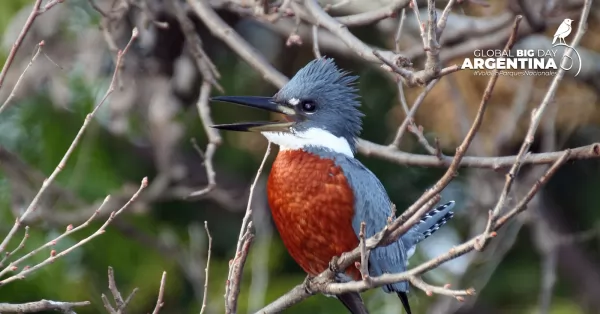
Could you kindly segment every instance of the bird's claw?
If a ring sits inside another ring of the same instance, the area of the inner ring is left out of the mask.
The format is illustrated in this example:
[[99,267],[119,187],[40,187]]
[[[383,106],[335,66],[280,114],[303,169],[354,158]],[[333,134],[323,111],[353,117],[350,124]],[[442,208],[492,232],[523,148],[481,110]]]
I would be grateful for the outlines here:
[[311,294],[311,295],[314,294],[310,286],[311,284],[311,282],[314,277],[307,275],[302,284],[304,289],[306,293]]
[[338,268],[338,263],[339,257],[336,256],[332,258],[332,259],[329,263],[329,268],[332,273],[336,274],[340,272],[339,266]]

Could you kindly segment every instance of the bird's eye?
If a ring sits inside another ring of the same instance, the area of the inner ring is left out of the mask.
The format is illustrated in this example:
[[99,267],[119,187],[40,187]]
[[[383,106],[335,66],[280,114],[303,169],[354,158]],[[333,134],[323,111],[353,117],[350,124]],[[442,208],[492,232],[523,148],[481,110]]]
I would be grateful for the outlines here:
[[308,100],[301,102],[300,106],[303,112],[308,113],[310,114],[315,112],[317,108],[316,104],[312,101]]

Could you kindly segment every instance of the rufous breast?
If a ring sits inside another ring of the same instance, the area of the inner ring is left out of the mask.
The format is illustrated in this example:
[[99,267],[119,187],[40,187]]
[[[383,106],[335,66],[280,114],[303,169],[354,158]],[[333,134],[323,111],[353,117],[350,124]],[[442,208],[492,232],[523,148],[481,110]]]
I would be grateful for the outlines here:
[[[358,244],[358,239],[352,227],[352,220],[354,213],[354,194],[341,168],[332,160],[301,150],[285,150],[279,152],[273,164],[267,185],[268,200],[274,221],[282,239],[289,253],[300,266],[310,275],[317,275],[327,268],[332,258],[355,248]],[[359,273],[353,266],[348,271],[352,277],[357,278]]]

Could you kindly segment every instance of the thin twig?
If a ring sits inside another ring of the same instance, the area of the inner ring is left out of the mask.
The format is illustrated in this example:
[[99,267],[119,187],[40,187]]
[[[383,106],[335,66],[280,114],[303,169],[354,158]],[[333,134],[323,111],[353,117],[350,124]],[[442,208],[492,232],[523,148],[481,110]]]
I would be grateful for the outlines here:
[[438,40],[440,40],[444,29],[445,29],[447,20],[449,15],[456,0],[449,0],[437,23],[436,35]]
[[123,313],[124,308],[128,305],[134,296],[138,291],[139,290],[136,286],[136,288],[134,288],[130,294],[124,301],[123,305],[123,309],[121,310]]
[[244,39],[219,17],[219,16],[210,6],[209,2],[198,0],[187,0],[189,5],[212,33],[215,36],[219,38],[223,41],[243,59],[262,74],[263,78],[277,86],[281,87],[289,80],[278,71]]
[[223,89],[218,82],[220,75],[216,67],[202,48],[202,43],[193,23],[189,18],[178,0],[167,1],[167,5],[172,6],[175,16],[181,25],[181,29],[184,34],[187,43],[187,47],[194,59],[199,70],[202,75],[205,82],[210,82],[211,85],[221,92],[223,92]]
[[558,160],[554,162],[552,166],[548,169],[544,175],[536,181],[532,187],[521,201],[510,211],[499,218],[497,220],[493,227],[493,232],[500,228],[516,215],[525,210],[528,203],[535,195],[539,190],[554,174],[568,159],[571,152],[570,150],[567,150]]
[[43,0],[36,0],[33,6],[32,10],[12,47],[6,60],[0,73],[0,90],[9,69],[13,62],[14,58],[29,30],[33,24],[34,20],[40,15],[47,11],[57,4],[63,2],[63,0],[56,0],[50,1],[43,7],[45,8],[40,8]]
[[[426,96],[431,90],[435,84],[440,80],[434,79],[428,84],[420,95],[419,95],[410,109],[406,114],[406,116],[402,123],[399,127],[395,137],[391,145],[389,146],[399,147],[401,139],[409,124],[415,126],[413,118],[421,104],[422,104]],[[401,94],[400,98],[404,96],[402,84],[398,84],[399,91]],[[424,145],[427,150],[428,143],[425,138],[425,142],[427,145]],[[419,139],[419,142],[421,142],[419,135],[415,133]],[[421,136],[423,136],[421,131]]]
[[462,301],[460,298],[462,296],[469,296],[475,294],[475,290],[472,288],[464,290],[455,290],[449,289],[450,285],[448,284],[443,287],[434,286],[426,283],[420,278],[416,276],[411,276],[409,280],[410,280],[411,284],[420,289],[424,291],[430,297],[433,293],[438,294],[456,297],[458,299]]
[[0,268],[4,266],[5,261],[11,256],[12,256],[17,252],[24,247],[26,241],[29,237],[29,226],[26,226],[25,229],[24,235],[21,241],[17,247],[12,251],[8,252],[6,252],[4,257],[3,258],[0,262]]
[[[472,141],[479,129],[483,120],[483,116],[487,107],[487,105],[493,91],[500,72],[499,70],[495,70],[493,75],[490,78],[481,100],[478,111],[469,131],[457,149],[451,164],[446,172],[431,189],[428,190],[395,221],[392,224],[388,230],[391,230],[390,237],[386,240],[392,241],[401,235],[396,234],[394,230],[399,228],[403,224],[422,207],[428,202],[444,188],[445,188],[456,175],[461,160],[465,154]],[[513,32],[506,45],[503,51],[510,51],[516,40],[516,36],[522,16],[517,16],[514,23]],[[409,228],[413,225],[407,224],[403,228]]]
[[108,267],[108,279],[109,289],[114,299],[118,310],[119,310],[123,309],[124,301],[116,285],[116,282],[114,276],[114,272],[112,267]]
[[212,87],[212,83],[206,80],[201,84],[200,95],[197,102],[198,112],[208,138],[209,142],[207,146],[206,151],[203,155],[205,168],[207,173],[208,183],[206,187],[198,191],[193,192],[188,195],[188,198],[197,197],[205,194],[213,190],[216,186],[216,175],[213,164],[213,158],[217,148],[222,143],[222,139],[217,129],[209,127],[214,124],[210,115],[209,98]]
[[112,295],[115,302],[116,308],[113,307],[108,299],[105,294],[101,294],[101,298],[106,309],[110,314],[125,314],[125,309],[132,299],[137,292],[139,288],[134,288],[128,297],[124,300],[119,290],[118,289],[114,275],[114,270],[110,265],[108,268],[108,281],[109,289]]
[[0,115],[7,108],[11,101],[15,96],[18,89],[26,73],[33,64],[41,52],[44,45],[44,41],[42,41],[37,45],[37,49],[35,53],[26,67],[17,80],[10,94],[3,104],[0,107]]
[[511,106],[511,110],[506,115],[503,121],[503,126],[495,137],[492,143],[497,143],[497,146],[502,146],[507,143],[512,135],[527,108],[527,106],[532,96],[531,90],[533,90],[535,81],[535,76],[524,76],[516,83],[518,87],[514,94]]
[[428,84],[432,80],[457,71],[461,69],[456,65],[441,69],[439,36],[445,27],[445,21],[453,5],[453,1],[449,2],[442,16],[443,20],[442,23],[438,23],[435,2],[434,0],[428,0],[428,17],[427,28],[421,20],[419,11],[416,0],[412,0],[410,5],[414,12],[419,26],[420,34],[422,40],[426,58],[424,67],[421,71],[413,72],[402,68],[374,49],[373,54],[402,78],[407,85],[411,86]]
[[45,300],[38,301],[19,304],[0,303],[0,313],[31,313],[47,311],[59,311],[65,313],[75,313],[72,309],[76,307],[87,306],[91,304],[89,301],[75,302],[68,302]]
[[167,274],[164,270],[160,283],[159,292],[157,300],[156,305],[152,313],[153,314],[158,314],[160,311],[164,304],[163,297],[164,299],[164,294],[166,279]]
[[[576,47],[585,32],[587,20],[591,5],[592,0],[588,0],[584,3],[577,31],[570,47],[565,51],[561,65],[558,71],[554,77],[539,107],[533,109],[531,116],[531,122],[516,159],[508,174],[506,176],[506,181],[501,194],[494,208],[488,224],[483,235],[489,234],[493,228],[495,220],[499,217],[500,213],[503,208],[515,178],[518,173],[524,157],[533,143],[535,134],[540,123],[544,112],[554,97],[560,83],[565,73],[566,63],[573,51],[572,47]],[[478,250],[482,250],[485,247],[487,236],[483,236]]]
[[[411,276],[419,275],[436,267],[445,262],[463,255],[474,250],[479,237],[475,237],[470,240],[449,250],[449,251],[414,268],[402,273],[396,274],[386,274],[376,277],[372,277],[372,281],[369,285],[363,281],[357,281],[345,283],[328,283],[321,285],[315,285],[319,292],[337,294],[353,291],[361,292],[375,287],[379,287],[384,285],[406,280],[410,280]],[[502,227],[504,223],[518,213],[524,210],[526,206],[543,184],[545,184],[549,179],[564,162],[566,159],[567,153],[562,158],[557,161],[553,165],[531,188],[527,194],[515,207],[511,212],[511,216],[507,215],[502,218],[502,223],[496,224],[495,231]]]
[[207,257],[206,261],[205,274],[205,281],[204,285],[203,298],[200,314],[203,314],[205,310],[207,302],[208,287],[209,275],[209,270],[210,262],[212,247],[212,238],[209,231],[207,221],[205,221],[204,225],[207,234],[208,242]]
[[420,32],[420,36],[423,42],[423,46],[426,47],[427,45],[427,36],[425,30],[426,29],[424,24],[421,19],[418,5],[417,0],[411,0],[410,6],[412,9],[416,19]]
[[366,227],[366,223],[363,221],[361,223],[359,235],[359,245],[361,257],[360,262],[360,267],[359,269],[363,280],[369,280],[370,276],[369,277],[368,264],[370,250],[369,252],[366,247],[365,231]]
[[103,304],[105,308],[108,312],[110,314],[119,314],[116,309],[115,310],[108,299],[105,294],[101,294],[101,298],[103,302]]
[[71,154],[79,143],[84,132],[94,116],[99,109],[114,90],[120,66],[124,57],[134,41],[138,36],[138,29],[134,27],[130,40],[124,49],[118,53],[118,56],[111,82],[107,91],[100,101],[95,107],[92,112],[87,115],[82,126],[58,165],[47,179],[43,183],[40,189],[28,207],[22,215],[16,219],[15,223],[0,245],[0,254],[5,250],[8,243],[19,228],[23,220],[32,212],[36,210],[41,197],[65,166]]
[[[386,145],[377,144],[363,139],[358,139],[358,151],[363,155],[369,157],[375,157],[395,163],[407,166],[436,167],[448,167],[452,161],[452,157],[444,156],[441,160],[435,156],[404,152]],[[460,163],[460,167],[477,168],[489,168],[495,170],[511,167],[518,156],[514,155],[512,156],[500,156],[490,157],[464,156]],[[587,145],[571,149],[570,160],[579,160],[592,159],[600,157],[600,142]],[[562,151],[532,154],[527,154],[521,164],[552,164],[562,156],[566,151]]]
[[[10,263],[7,267],[0,271],[0,277],[11,271],[16,270],[21,263],[36,255],[43,250],[54,246],[64,238],[83,229],[87,227],[90,223],[98,214],[102,210],[109,199],[109,196],[107,196],[102,203],[85,222],[75,228],[71,225],[67,226],[66,230],[63,234],[31,251],[18,259]],[[0,285],[4,282],[0,281]]]
[[245,214],[243,218],[235,254],[234,258],[230,264],[227,282],[226,281],[225,299],[226,313],[236,313],[238,298],[244,264],[252,238],[251,230],[252,202],[255,187],[262,172],[266,161],[271,151],[271,142],[269,142],[261,163],[258,169],[254,180],[250,188],[249,198]]
[[[368,61],[378,61],[372,54],[372,48],[359,39],[348,30],[348,28],[326,13],[316,0],[304,0],[304,6],[313,19],[316,20],[318,25],[328,30],[339,38],[355,53]],[[396,56],[395,52],[381,50],[379,53],[390,59],[394,59]]]
[[395,52],[398,53],[400,52],[400,41],[404,24],[406,19],[406,10],[407,9],[403,8],[401,14],[401,16],[397,31],[396,33],[394,43],[395,41]]
[[394,16],[398,10],[402,9],[408,5],[410,0],[396,0],[384,7],[375,10],[357,14],[344,16],[335,18],[338,22],[348,27],[367,25],[384,19],[389,18]]
[[[52,249],[50,256],[43,261],[31,267],[26,267],[19,273],[7,278],[0,280],[0,286],[4,285],[16,280],[20,280],[25,278],[25,276],[49,264],[53,263],[58,259],[68,254],[72,251],[90,241],[105,232],[108,225],[137,199],[142,191],[148,186],[148,180],[145,176],[141,182],[139,189],[132,196],[127,203],[123,205],[120,209],[111,213],[109,217],[99,229],[89,236],[83,239],[70,247],[59,253]],[[71,229],[68,227],[66,233],[47,243],[16,261],[8,265],[6,269],[0,272],[0,277],[8,270],[16,270],[17,264],[22,261],[38,252],[43,248],[55,245],[57,241],[67,235],[86,227],[98,213],[108,201],[110,197],[107,196],[101,206],[92,215],[88,220],[76,228]]]

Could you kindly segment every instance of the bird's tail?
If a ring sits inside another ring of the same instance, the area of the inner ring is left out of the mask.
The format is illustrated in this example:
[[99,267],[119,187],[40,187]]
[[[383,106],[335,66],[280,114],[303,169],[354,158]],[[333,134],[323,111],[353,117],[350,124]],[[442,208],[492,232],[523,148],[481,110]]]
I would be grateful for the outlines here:
[[556,36],[553,38],[552,45],[554,45],[558,37],[559,36]]
[[359,293],[355,292],[350,292],[348,293],[341,294],[337,296],[337,297],[349,311],[352,314],[369,314],[363,301]]
[[420,241],[424,240],[436,231],[453,217],[454,213],[451,211],[455,205],[455,201],[451,201],[443,205],[438,206],[422,216],[419,222],[414,226],[412,230],[423,236],[420,237]]
[[[341,303],[346,307],[351,314],[369,314],[369,313],[365,305],[361,296],[358,292],[350,292],[348,293],[344,293],[336,296]],[[353,280],[351,277],[344,273],[337,273],[334,279],[338,282],[349,282]]]
[[407,314],[411,314],[411,311],[408,299],[407,293],[405,292],[397,292],[397,294],[400,299]]

